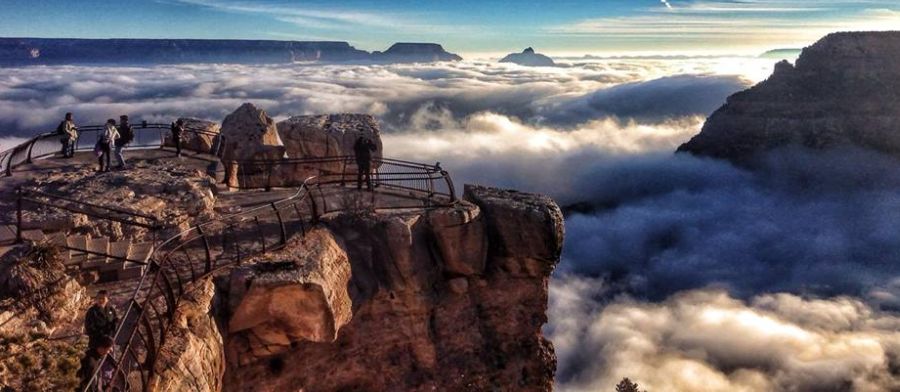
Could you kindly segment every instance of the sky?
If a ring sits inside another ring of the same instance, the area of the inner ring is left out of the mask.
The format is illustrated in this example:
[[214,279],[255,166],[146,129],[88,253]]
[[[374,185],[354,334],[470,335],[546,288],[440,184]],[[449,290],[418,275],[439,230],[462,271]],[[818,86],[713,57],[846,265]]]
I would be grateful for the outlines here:
[[807,46],[828,32],[851,30],[885,30],[900,27],[900,2],[893,0],[558,0],[551,1],[469,0],[446,1],[396,0],[305,1],[279,0],[78,0],[1,0],[0,8],[4,21],[0,26],[0,36],[11,37],[260,39],[291,40],[346,40],[361,50],[381,50],[396,42],[438,42],[455,53],[499,55],[532,46],[545,53],[559,55],[638,53],[751,53],[774,48]]

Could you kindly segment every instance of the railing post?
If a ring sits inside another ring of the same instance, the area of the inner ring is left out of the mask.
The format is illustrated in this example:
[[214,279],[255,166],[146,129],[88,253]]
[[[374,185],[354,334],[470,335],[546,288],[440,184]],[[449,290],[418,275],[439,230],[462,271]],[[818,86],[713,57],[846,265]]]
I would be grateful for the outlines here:
[[277,218],[280,226],[280,231],[281,237],[280,244],[285,245],[287,241],[287,236],[285,224],[282,218],[282,216],[279,210],[274,202],[272,201],[271,206],[275,212]]
[[27,157],[25,162],[29,164],[32,163],[32,151],[35,144],[38,139],[38,137],[34,137],[30,142],[28,148]]
[[209,244],[207,236],[203,232],[202,226],[196,226],[198,234],[200,235],[203,241],[204,248],[206,261],[205,266],[205,273],[209,273],[212,269],[212,264],[211,253]]
[[23,242],[22,233],[22,206],[23,202],[22,197],[23,197],[21,188],[17,186],[16,190],[17,198],[17,220],[16,239],[16,243],[19,244]]

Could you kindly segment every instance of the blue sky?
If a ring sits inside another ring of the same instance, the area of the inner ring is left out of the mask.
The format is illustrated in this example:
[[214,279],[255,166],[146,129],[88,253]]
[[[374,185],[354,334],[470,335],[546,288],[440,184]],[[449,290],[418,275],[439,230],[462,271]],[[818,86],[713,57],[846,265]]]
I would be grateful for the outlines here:
[[900,29],[900,0],[571,0],[537,1],[462,0],[448,1],[425,0],[311,1],[272,0],[253,1],[241,0],[0,0],[0,36],[32,37],[231,38],[297,40],[343,40],[365,50],[382,49],[396,41],[425,41],[442,43],[451,51],[463,53],[504,53],[532,46],[550,54],[689,52],[749,52],[778,47],[804,46],[831,31]]

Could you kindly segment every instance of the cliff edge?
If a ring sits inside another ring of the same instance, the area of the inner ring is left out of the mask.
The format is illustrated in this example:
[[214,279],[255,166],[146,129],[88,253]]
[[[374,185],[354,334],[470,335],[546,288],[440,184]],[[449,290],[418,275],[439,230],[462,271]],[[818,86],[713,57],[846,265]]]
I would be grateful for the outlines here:
[[797,145],[816,149],[844,145],[852,145],[896,155],[900,154],[900,69],[900,32],[849,32],[830,34],[804,50],[794,66],[785,61],[776,64],[774,72],[768,79],[747,90],[731,95],[725,104],[711,115],[700,133],[679,147],[678,151],[726,159],[737,162],[747,162],[757,153],[791,145]]

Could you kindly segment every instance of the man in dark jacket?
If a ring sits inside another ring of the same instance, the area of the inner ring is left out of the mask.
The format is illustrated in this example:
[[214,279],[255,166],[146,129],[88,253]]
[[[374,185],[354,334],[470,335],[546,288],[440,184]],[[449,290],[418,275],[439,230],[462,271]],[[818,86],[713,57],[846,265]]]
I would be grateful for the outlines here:
[[373,142],[361,135],[356,141],[354,145],[354,152],[358,170],[357,183],[358,189],[361,190],[362,186],[363,176],[365,176],[368,190],[372,191],[373,187],[371,177],[371,168],[372,152],[376,151],[377,147]]
[[178,119],[176,122],[172,123],[171,128],[172,140],[174,145],[176,149],[176,156],[179,157],[181,156],[181,151],[182,139],[184,131],[184,122],[182,119]]
[[[115,369],[115,361],[110,357],[105,357],[112,352],[114,344],[113,339],[108,336],[103,336],[97,340],[95,347],[90,347],[81,360],[79,369],[77,374],[81,382],[78,391],[83,391],[90,386],[90,391],[108,391],[113,379],[113,373]],[[93,384],[91,381],[96,372],[97,376]],[[102,369],[97,373],[98,367]]]
[[126,167],[126,165],[122,150],[134,140],[134,133],[133,128],[129,121],[129,117],[126,115],[121,115],[118,130],[120,137],[115,140],[115,155],[118,162],[118,168],[122,169]]
[[119,321],[117,314],[113,306],[109,302],[108,294],[105,290],[101,290],[95,299],[95,303],[89,308],[85,317],[85,331],[89,338],[89,348],[96,347],[98,340],[104,337],[114,335]]

